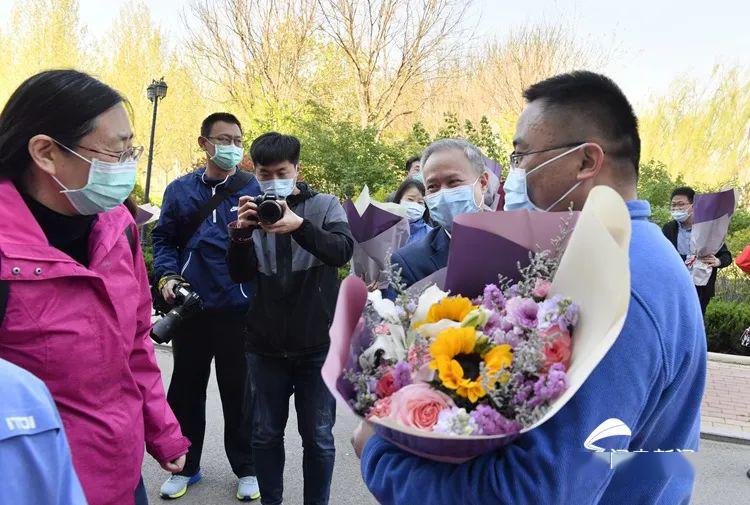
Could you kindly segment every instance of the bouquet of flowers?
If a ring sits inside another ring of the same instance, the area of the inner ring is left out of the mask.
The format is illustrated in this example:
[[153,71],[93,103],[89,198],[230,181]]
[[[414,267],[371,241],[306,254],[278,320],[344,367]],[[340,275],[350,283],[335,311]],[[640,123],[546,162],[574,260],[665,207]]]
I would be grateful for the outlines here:
[[[557,412],[572,396],[614,342],[623,324],[629,298],[629,272],[628,268],[629,218],[624,203],[611,189],[596,188],[571,232],[571,214],[559,214],[557,232],[546,241],[550,247],[527,251],[526,265],[517,264],[515,277],[499,275],[473,298],[450,293],[436,285],[409,291],[402,288],[396,271],[389,274],[399,293],[395,301],[383,299],[378,291],[368,294],[361,281],[351,276],[343,282],[331,334],[332,346],[322,374],[333,393],[355,413],[371,422],[378,434],[421,457],[457,463],[505,445],[517,435],[539,426]],[[482,223],[493,219],[491,237],[498,238],[497,221],[504,213],[462,216],[454,223],[452,243],[461,239],[461,227],[488,228]],[[495,256],[501,252],[489,248],[461,265],[482,263],[482,255]],[[605,261],[591,259],[591,250],[610,255]],[[457,260],[451,255],[447,278]],[[550,215],[537,214],[539,220],[550,220]],[[535,214],[527,214],[533,225]]]

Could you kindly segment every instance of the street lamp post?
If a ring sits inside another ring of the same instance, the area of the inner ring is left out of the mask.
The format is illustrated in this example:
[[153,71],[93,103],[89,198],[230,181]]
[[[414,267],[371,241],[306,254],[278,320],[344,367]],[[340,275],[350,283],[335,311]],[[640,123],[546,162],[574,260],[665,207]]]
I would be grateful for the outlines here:
[[146,182],[144,192],[144,203],[150,203],[149,197],[151,178],[156,120],[159,99],[163,99],[166,95],[167,89],[167,85],[162,77],[159,81],[153,80],[151,84],[147,87],[147,96],[149,100],[153,102],[153,112],[149,148],[148,162],[147,167]]

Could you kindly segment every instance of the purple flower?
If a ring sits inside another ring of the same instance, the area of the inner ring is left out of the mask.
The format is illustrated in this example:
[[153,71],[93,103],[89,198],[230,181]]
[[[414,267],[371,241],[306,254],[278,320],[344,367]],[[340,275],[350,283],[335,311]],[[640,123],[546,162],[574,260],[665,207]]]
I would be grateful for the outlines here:
[[529,403],[532,408],[543,403],[551,401],[558,397],[567,389],[568,385],[567,375],[565,371],[563,363],[557,363],[551,366],[547,374],[540,376],[533,387],[534,397]]
[[533,299],[515,297],[507,301],[506,307],[508,318],[514,325],[526,328],[533,329],[537,327],[539,306]]
[[571,301],[568,306],[563,315],[563,319],[567,326],[566,328],[560,328],[566,330],[571,326],[575,326],[578,324],[579,314],[579,306]]
[[503,331],[502,329],[498,329],[491,333],[491,339],[494,344],[499,345],[508,344],[514,349],[520,345],[521,341],[521,337],[513,331]]
[[464,408],[451,407],[441,410],[438,415],[438,420],[433,429],[434,432],[444,433],[452,435],[476,435],[478,431],[478,427],[472,416],[469,415]]
[[483,328],[483,333],[489,335],[500,328],[503,323],[503,319],[501,315],[497,312],[491,312],[489,317]]
[[561,319],[560,306],[564,299],[561,295],[556,295],[540,303],[538,313],[539,329],[544,330],[548,329],[554,326],[559,326],[561,323]]
[[399,361],[393,368],[391,372],[394,380],[394,387],[398,390],[412,383],[411,372],[411,368],[408,363],[403,361]]
[[508,419],[488,405],[480,405],[470,414],[478,427],[478,435],[492,435],[511,434],[520,431],[522,427],[520,423]]
[[533,391],[534,382],[525,379],[522,374],[518,374],[521,375],[516,377],[516,384],[517,386],[515,395],[513,397],[513,403],[516,405],[521,405],[527,402],[529,398]]
[[484,288],[483,299],[483,306],[490,310],[501,310],[505,305],[506,300],[499,287],[493,284],[489,284]]

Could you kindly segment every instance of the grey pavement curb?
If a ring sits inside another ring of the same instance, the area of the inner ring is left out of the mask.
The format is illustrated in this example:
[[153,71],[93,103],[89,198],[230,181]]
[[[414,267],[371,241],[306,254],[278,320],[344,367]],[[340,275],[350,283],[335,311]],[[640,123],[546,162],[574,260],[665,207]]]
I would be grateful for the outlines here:
[[748,365],[750,366],[750,356],[743,356],[727,354],[711,352],[708,352],[708,360],[710,361],[733,364]]
[[750,445],[750,433],[722,428],[710,427],[712,428],[701,428],[701,438],[703,439],[745,445]]

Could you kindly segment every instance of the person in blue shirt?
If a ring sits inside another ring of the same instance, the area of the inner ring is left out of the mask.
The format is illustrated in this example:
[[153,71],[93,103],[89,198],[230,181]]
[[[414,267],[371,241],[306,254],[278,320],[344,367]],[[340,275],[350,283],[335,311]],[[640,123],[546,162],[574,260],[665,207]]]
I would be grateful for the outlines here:
[[[202,122],[198,144],[206,153],[207,165],[174,181],[166,188],[159,222],[152,232],[154,265],[154,276],[163,297],[167,302],[174,302],[174,287],[187,282],[203,300],[203,310],[184,324],[172,340],[174,367],[167,397],[185,436],[192,442],[183,471],[170,477],[161,488],[161,496],[168,498],[179,498],[186,493],[188,486],[201,479],[200,464],[205,428],[206,392],[211,366],[214,359],[224,418],[224,445],[232,470],[239,479],[237,498],[243,500],[258,499],[259,493],[251,444],[251,418],[244,405],[248,404],[246,381],[248,372],[244,352],[244,317],[249,307],[253,286],[249,283],[240,284],[232,280],[225,259],[228,247],[228,224],[236,219],[240,196],[257,196],[261,192],[256,178],[239,172],[238,166],[244,156],[242,127],[236,117],[227,113],[213,113]],[[238,186],[242,188],[225,197],[187,241],[183,233],[200,209],[219,191]],[[248,179],[244,186],[235,180],[241,177]]]
[[0,488],[0,504],[86,505],[86,499],[74,469],[62,422],[50,393],[42,381],[30,373],[0,358],[0,448],[0,474],[7,476]]
[[[603,75],[582,71],[559,75],[533,85],[524,92],[527,104],[517,123],[509,177],[505,185],[509,205],[542,211],[563,211],[570,206],[580,211],[594,185],[610,185],[627,203],[633,225],[630,249],[631,299],[624,327],[613,346],[573,397],[550,421],[520,436],[505,448],[457,465],[428,461],[403,451],[360,426],[352,441],[360,455],[363,479],[380,503],[545,504],[689,504],[695,474],[681,452],[698,450],[701,406],[706,370],[706,343],[699,303],[680,257],[655,224],[649,222],[650,205],[636,196],[640,148],[636,117],[628,100],[616,84]],[[630,428],[631,436],[611,436],[596,443],[599,447],[635,452],[628,461],[613,464],[583,446],[585,439],[608,419],[615,419]]]
[[406,209],[410,227],[410,235],[407,245],[420,240],[427,235],[432,228],[429,213],[424,204],[425,190],[424,186],[420,181],[413,179],[406,179],[397,190],[394,197],[394,202],[398,203]]
[[[425,149],[422,156],[422,171],[425,182],[426,194],[424,198],[430,217],[438,226],[429,231],[420,239],[409,243],[394,253],[391,260],[394,267],[401,270],[401,281],[408,287],[441,269],[447,265],[451,229],[454,217],[461,214],[479,212],[487,209],[484,203],[484,196],[488,188],[489,176],[485,169],[484,156],[478,148],[465,140],[449,138],[435,141]],[[385,295],[393,297],[394,291],[390,288]]]

